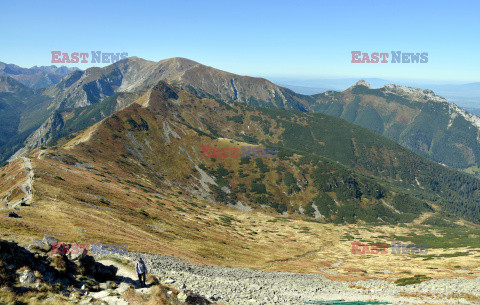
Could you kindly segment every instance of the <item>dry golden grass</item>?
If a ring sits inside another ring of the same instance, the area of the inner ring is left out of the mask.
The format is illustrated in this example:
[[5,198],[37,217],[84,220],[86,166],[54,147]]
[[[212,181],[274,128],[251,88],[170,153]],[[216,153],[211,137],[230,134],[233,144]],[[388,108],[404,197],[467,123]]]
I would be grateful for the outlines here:
[[[35,172],[33,204],[20,210],[21,219],[6,218],[0,222],[0,233],[2,238],[19,240],[28,243],[32,237],[42,238],[44,234],[54,236],[64,242],[91,243],[128,244],[128,250],[175,256],[186,259],[193,263],[252,268],[265,270],[319,273],[336,280],[347,280],[373,277],[393,280],[409,274],[422,274],[433,278],[478,275],[476,271],[471,275],[458,272],[458,265],[468,270],[478,267],[476,253],[460,257],[443,257],[425,261],[421,256],[384,254],[366,255],[355,255],[351,253],[351,241],[390,243],[388,236],[401,235],[416,231],[416,227],[403,227],[356,225],[336,225],[309,221],[300,215],[281,216],[261,210],[246,213],[220,205],[210,204],[186,192],[174,184],[191,174],[192,166],[185,155],[180,155],[160,141],[149,143],[153,151],[162,152],[159,156],[145,154],[145,161],[160,172],[163,167],[172,183],[172,187],[166,187],[143,166],[135,166],[140,162],[130,158],[121,159],[121,155],[127,154],[124,148],[117,146],[104,147],[100,143],[112,143],[112,133],[101,129],[107,128],[103,124],[97,127],[89,140],[67,149],[34,150],[30,156]],[[9,182],[0,179],[0,199],[14,183],[20,183],[24,180],[22,162],[13,162],[10,174],[18,176]],[[307,187],[305,192],[292,199],[293,205],[310,200],[314,195],[312,189]],[[209,140],[200,144],[208,145],[239,146],[238,142],[220,139],[219,143]],[[452,253],[467,249],[458,249],[429,250],[429,254]],[[91,169],[74,165],[79,159],[90,162]],[[123,128],[121,124],[112,119],[108,123],[111,129]],[[191,129],[181,136],[188,144]],[[267,173],[270,182],[276,179],[273,173]],[[138,109],[130,115],[149,110]],[[239,161],[226,158],[225,163]],[[161,227],[160,232],[151,226]],[[152,127],[156,122],[148,121]]]
[[0,168],[0,207],[3,207],[6,198],[8,198],[8,202],[11,203],[26,197],[20,187],[25,181],[27,176],[25,172],[22,159],[18,159],[5,166]]
[[16,294],[8,290],[1,289],[0,292],[0,304],[5,305],[19,305],[23,304],[36,305],[57,305],[72,304],[71,300],[66,297],[52,291],[32,291],[26,292],[22,294]]
[[148,294],[144,294],[136,292],[133,288],[128,289],[122,296],[125,300],[131,304],[146,305],[177,305],[182,304],[176,299],[179,291],[175,289],[165,285],[157,285],[152,287],[150,292]]

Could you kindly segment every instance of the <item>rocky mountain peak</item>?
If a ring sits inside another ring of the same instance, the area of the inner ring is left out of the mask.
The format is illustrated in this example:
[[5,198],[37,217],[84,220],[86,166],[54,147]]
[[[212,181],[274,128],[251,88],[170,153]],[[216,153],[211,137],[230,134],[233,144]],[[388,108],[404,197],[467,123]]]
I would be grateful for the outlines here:
[[178,95],[177,93],[178,89],[173,87],[166,82],[164,81],[160,81],[157,85],[152,88],[152,92],[153,92],[157,93],[157,97],[159,97],[163,99],[163,100],[172,99],[178,99]]
[[370,89],[371,89],[371,88],[370,84],[366,81],[362,79],[363,80],[360,80],[352,86],[346,90],[351,89],[358,86],[364,86]]
[[381,88],[388,92],[395,93],[403,96],[407,96],[413,99],[420,99],[431,100],[437,102],[449,103],[445,98],[444,98],[435,94],[432,90],[417,88],[399,85],[391,84],[386,84]]

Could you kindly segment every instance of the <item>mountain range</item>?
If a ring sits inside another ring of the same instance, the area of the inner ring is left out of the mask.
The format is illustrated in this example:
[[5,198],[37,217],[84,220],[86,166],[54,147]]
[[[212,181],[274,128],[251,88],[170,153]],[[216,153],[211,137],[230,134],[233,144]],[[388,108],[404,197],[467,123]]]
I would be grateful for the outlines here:
[[371,89],[368,83],[362,81],[342,92],[328,91],[314,96],[317,102],[313,110],[336,116],[355,123],[385,136],[416,152],[440,163],[457,168],[473,171],[477,169],[480,155],[479,136],[480,118],[460,108],[454,104],[439,96],[435,95],[434,91],[395,85],[386,85],[378,89]]
[[[171,192],[178,191],[211,202],[220,202],[245,209],[271,209],[278,213],[304,214],[327,221],[348,222],[362,221],[391,223],[411,221],[424,212],[440,212],[447,220],[451,215],[478,222],[478,180],[444,165],[474,172],[478,161],[478,118],[428,90],[392,85],[372,90],[367,82],[362,81],[341,92],[332,91],[310,96],[299,94],[263,79],[236,75],[181,58],[153,62],[132,57],[103,68],[91,68],[84,71],[74,71],[55,85],[45,89],[33,90],[8,77],[1,78],[2,134],[6,134],[2,148],[3,158],[28,156],[30,150],[40,148],[48,153],[36,161],[47,159],[58,168],[65,167],[61,163],[83,168],[82,164],[111,165],[100,172],[110,181],[126,179],[138,187],[157,193],[166,188]],[[280,148],[279,157],[273,159],[229,160],[219,163],[218,158],[199,158],[201,147],[221,145],[232,149],[260,145]],[[62,177],[60,173],[49,173],[49,177]],[[134,176],[130,178],[120,174],[121,170]]]
[[472,173],[477,173],[479,163],[480,149],[477,137],[479,126],[478,118],[435,94],[431,91],[396,85],[386,85],[378,89],[373,89],[365,82],[357,84],[343,91],[329,91],[314,95],[301,95],[263,79],[237,75],[206,66],[187,59],[173,58],[157,62],[132,57],[103,68],[91,68],[84,71],[74,71],[54,86],[37,91],[35,95],[49,101],[48,107],[39,108],[37,117],[49,117],[40,124],[35,120],[31,121],[35,131],[28,134],[18,130],[11,143],[2,147],[2,160],[8,158],[16,151],[15,157],[25,154],[26,151],[82,129],[129,105],[144,92],[162,80],[187,90],[199,96],[244,103],[248,105],[273,108],[299,110],[305,112],[321,112],[346,119],[390,138],[404,146],[437,162]]
[[33,89],[40,89],[49,87],[56,84],[62,80],[65,76],[78,69],[79,68],[72,68],[64,66],[60,67],[53,66],[41,66],[39,67],[35,66],[31,68],[23,68],[13,64],[7,64],[0,61],[0,76],[8,76],[18,81],[24,85]]
[[[394,84],[431,90],[452,102],[465,109],[470,108],[478,109],[480,101],[480,82],[460,84],[441,84],[424,81],[408,80],[392,80],[376,78],[364,78],[373,88],[379,88],[389,84]],[[270,78],[270,80],[277,84],[293,90],[298,93],[309,95],[321,93],[327,91],[343,91],[355,84],[359,80],[352,78],[346,78],[330,79],[326,78],[318,79],[298,78],[276,77]]]
[[[199,96],[161,81],[142,95],[136,102],[80,132],[74,137],[61,138],[54,146],[37,148],[29,154],[35,173],[34,190],[37,202],[62,201],[77,209],[89,207],[119,217],[118,213],[132,214],[132,223],[145,222],[142,226],[155,224],[153,205],[146,209],[134,197],[144,202],[155,202],[157,197],[189,204],[193,200],[225,205],[246,211],[257,210],[266,213],[296,214],[327,222],[350,223],[358,222],[381,223],[411,222],[424,213],[435,213],[448,222],[461,218],[477,223],[480,212],[477,204],[480,184],[478,179],[430,161],[375,133],[341,119],[318,113],[256,107]],[[228,154],[234,150],[243,151],[245,147],[254,148],[265,147],[278,149],[278,156],[270,158],[239,158]],[[23,197],[22,185],[2,184],[0,191],[4,202],[12,203]],[[203,147],[214,147],[221,151],[226,148],[227,155],[205,156]],[[142,206],[145,215],[138,219],[132,211],[137,209],[131,200]],[[17,159],[7,166],[12,169],[21,167],[22,159]],[[11,175],[19,176],[18,172],[12,171],[4,178],[5,182],[12,181]]]
[[[50,100],[50,104],[47,110],[41,113],[50,117],[40,125],[36,125],[38,129],[26,138],[22,137],[23,143],[16,141],[8,147],[13,147],[17,150],[24,146],[14,157],[21,155],[30,149],[44,144],[51,140],[57,130],[61,135],[62,126],[72,117],[66,114],[81,108],[88,110],[109,97],[114,96],[115,105],[96,113],[96,118],[88,119],[89,125],[132,103],[138,95],[125,93],[142,93],[162,79],[188,90],[200,96],[222,99],[246,103],[250,105],[286,109],[297,109],[307,112],[313,99],[297,94],[290,90],[275,85],[264,79],[237,75],[208,67],[187,59],[179,58],[173,58],[157,62],[147,61],[136,57],[132,57],[103,68],[91,68],[84,71],[75,71],[63,79],[60,83],[39,92],[42,97]],[[11,149],[5,149],[1,159],[7,158]]]

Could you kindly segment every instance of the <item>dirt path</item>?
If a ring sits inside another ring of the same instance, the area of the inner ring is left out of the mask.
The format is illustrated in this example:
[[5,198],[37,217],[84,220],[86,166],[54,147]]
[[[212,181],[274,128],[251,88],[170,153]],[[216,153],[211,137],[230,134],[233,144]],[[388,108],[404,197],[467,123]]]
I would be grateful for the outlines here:
[[106,266],[111,265],[112,265],[118,268],[117,275],[122,282],[124,282],[136,285],[138,284],[138,281],[137,276],[133,269],[134,268],[129,268],[119,263],[112,260],[107,259],[103,259],[98,262]]
[[323,250],[323,247],[319,247],[321,248],[315,250],[309,251],[305,253],[295,256],[294,257],[282,260],[278,260],[272,261],[270,263],[270,267],[274,267],[276,263],[282,263],[291,262],[307,258]]
[[[98,261],[100,263],[107,266],[112,265],[118,268],[117,273],[117,280],[120,280],[120,285],[113,291],[106,290],[102,290],[98,292],[90,292],[89,295],[90,296],[97,300],[99,300],[109,305],[132,305],[128,302],[122,298],[122,294],[130,287],[130,283],[136,287],[138,283],[136,274],[132,268],[124,265],[112,260],[108,259],[103,259]],[[151,286],[146,288],[137,288],[136,291],[138,293],[145,294],[151,292]]]
[[23,204],[29,203],[32,200],[33,196],[33,189],[34,173],[31,161],[30,159],[26,157],[22,157],[24,165],[24,170],[27,176],[25,182],[21,185],[19,187],[25,195],[25,197],[10,204],[9,203],[9,208],[14,208],[18,207],[18,208]]

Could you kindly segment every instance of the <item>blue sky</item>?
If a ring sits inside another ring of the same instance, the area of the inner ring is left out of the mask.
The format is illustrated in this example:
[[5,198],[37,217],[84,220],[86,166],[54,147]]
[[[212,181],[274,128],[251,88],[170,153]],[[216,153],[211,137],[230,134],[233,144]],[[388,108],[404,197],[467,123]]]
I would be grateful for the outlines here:
[[[74,52],[128,52],[129,56],[135,56],[154,61],[177,56],[189,58],[214,67],[243,75],[329,78],[342,77],[405,79],[460,82],[480,82],[480,17],[480,1],[262,1],[104,1],[20,1],[2,0],[0,4],[0,25],[2,41],[0,45],[0,61],[26,67],[51,64],[51,51]],[[366,52],[429,52],[427,64],[351,64],[351,52],[355,50]],[[92,65],[66,64],[84,69]]]

